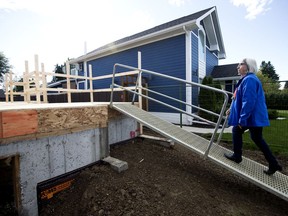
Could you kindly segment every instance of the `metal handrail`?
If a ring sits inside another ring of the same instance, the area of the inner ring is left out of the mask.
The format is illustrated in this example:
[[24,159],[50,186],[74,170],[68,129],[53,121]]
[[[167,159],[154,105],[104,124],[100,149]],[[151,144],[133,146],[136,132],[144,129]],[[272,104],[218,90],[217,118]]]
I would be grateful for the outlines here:
[[[132,93],[133,93],[132,105],[133,104],[134,104],[136,96],[137,95],[144,97],[155,102],[156,102],[185,114],[203,120],[211,122],[203,118],[187,112],[177,108],[173,106],[158,100],[142,94],[138,93],[137,90],[143,86],[139,86],[139,81],[142,77],[142,73],[145,73],[165,78],[183,83],[185,83],[192,86],[195,86],[203,88],[214,91],[220,93],[224,95],[224,101],[213,133],[208,146],[205,152],[204,156],[207,157],[216,135],[220,125],[221,121],[224,117],[225,110],[228,103],[228,95],[226,91],[205,85],[204,85],[197,83],[188,81],[178,78],[163,74],[148,70],[136,68],[134,67],[122,64],[116,63],[113,68],[112,84],[110,85],[111,91],[110,106],[113,107],[113,93],[114,87],[117,87],[128,91]],[[136,82],[135,89],[134,91],[130,90],[123,86],[119,85],[115,83],[115,79],[116,69],[118,67],[120,67],[132,70],[139,71]],[[223,133],[225,125],[223,125],[222,128],[221,133]],[[208,113],[212,111],[210,111],[202,108],[202,110],[208,112]],[[226,124],[227,117],[225,120],[225,124]],[[169,98],[170,96],[165,95]],[[214,121],[213,124],[215,125]]]
[[[216,123],[203,118],[199,116],[192,114],[194,113],[189,113],[173,106],[161,101],[157,100],[153,98],[139,93],[131,90],[132,89],[127,89],[127,87],[124,87],[120,85],[116,84],[114,86],[122,89],[132,93],[135,95],[141,96],[158,103],[175,110],[188,115],[192,117],[199,118],[197,119],[202,120],[212,125],[216,126]],[[169,98],[169,97],[170,96],[166,97]]]
[[[183,104],[189,106],[193,108],[197,108],[198,109],[206,112],[215,116],[219,117],[219,114],[213,112],[209,110],[207,110],[198,106],[192,105],[194,104],[189,104],[185,102],[178,99],[176,99],[170,96],[168,96],[164,94],[160,93],[150,89],[148,89],[144,87],[138,87],[143,89],[142,90],[148,91],[161,96],[172,100]],[[213,125],[215,125],[217,124],[213,122]],[[207,122],[207,120],[205,119],[203,120]],[[197,115],[196,118],[199,118]]]

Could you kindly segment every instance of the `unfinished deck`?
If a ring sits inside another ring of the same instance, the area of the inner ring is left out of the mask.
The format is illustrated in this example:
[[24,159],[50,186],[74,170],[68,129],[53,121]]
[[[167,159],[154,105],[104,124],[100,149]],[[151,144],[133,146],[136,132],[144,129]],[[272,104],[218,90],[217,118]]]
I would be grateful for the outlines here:
[[7,144],[13,141],[17,141],[27,139],[33,139],[47,136],[58,135],[85,130],[93,128],[100,128],[107,127],[107,123],[109,119],[122,115],[109,108],[109,103],[105,102],[83,103],[63,103],[51,104],[43,103],[43,104],[19,102],[10,103],[2,102],[0,105],[0,144]]
[[[60,176],[89,165],[109,156],[109,145],[124,141],[136,137],[140,127],[135,119],[126,116],[115,110],[110,108],[108,103],[81,103],[45,104],[33,103],[15,102],[13,103],[0,103],[0,172],[6,174],[1,177],[1,182],[6,182],[3,188],[13,186],[10,190],[14,200],[15,205],[19,215],[38,215],[37,204],[39,201],[37,197],[37,184],[52,178]],[[39,199],[46,199],[53,197],[53,192],[48,196],[44,196]],[[5,172],[9,167],[10,173]],[[0,193],[1,199],[5,197]]]

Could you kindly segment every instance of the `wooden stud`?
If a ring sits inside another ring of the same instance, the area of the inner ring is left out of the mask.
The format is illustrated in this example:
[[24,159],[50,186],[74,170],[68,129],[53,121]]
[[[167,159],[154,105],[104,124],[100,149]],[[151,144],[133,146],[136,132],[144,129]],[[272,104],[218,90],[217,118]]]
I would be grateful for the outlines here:
[[28,61],[25,61],[25,71],[24,75],[25,79],[24,92],[26,95],[26,102],[29,103],[30,103],[30,95],[29,90],[30,86],[29,73],[29,68]]
[[93,93],[93,88],[92,73],[92,66],[93,65],[89,64],[89,81],[90,89],[89,87],[90,91],[90,102],[94,102]]
[[[71,89],[70,78],[70,66],[69,61],[66,61],[66,71],[67,79],[66,77],[67,85],[67,89],[71,90],[69,89]],[[71,93],[69,90],[67,93],[67,97],[68,103],[71,103]]]
[[5,94],[6,102],[9,102],[9,97],[8,93],[9,91],[9,86],[8,75],[6,72],[5,77],[5,90],[6,88]]
[[36,99],[37,103],[41,103],[40,92],[39,74],[39,66],[38,59],[38,55],[35,55],[35,80],[36,95]]
[[13,178],[14,196],[14,201],[16,209],[19,215],[20,215],[21,197],[21,193],[20,176],[20,158],[19,154],[18,154],[13,157]]
[[43,90],[47,87],[47,82],[46,78],[48,77],[44,74],[45,69],[44,71],[44,65],[45,64],[41,63],[41,71],[42,83],[43,99],[44,103],[48,103],[47,91]]
[[13,87],[12,72],[11,70],[9,73],[9,80],[10,94],[10,101],[13,102],[14,102]]

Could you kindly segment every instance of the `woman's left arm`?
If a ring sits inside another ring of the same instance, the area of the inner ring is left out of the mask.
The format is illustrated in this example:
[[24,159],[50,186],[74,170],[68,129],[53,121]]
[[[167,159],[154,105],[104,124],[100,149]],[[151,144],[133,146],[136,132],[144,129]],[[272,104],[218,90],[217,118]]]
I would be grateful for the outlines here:
[[253,112],[256,103],[257,97],[257,82],[251,77],[252,78],[248,77],[241,83],[242,97],[242,103],[239,121],[239,125],[243,126],[247,126],[247,121]]

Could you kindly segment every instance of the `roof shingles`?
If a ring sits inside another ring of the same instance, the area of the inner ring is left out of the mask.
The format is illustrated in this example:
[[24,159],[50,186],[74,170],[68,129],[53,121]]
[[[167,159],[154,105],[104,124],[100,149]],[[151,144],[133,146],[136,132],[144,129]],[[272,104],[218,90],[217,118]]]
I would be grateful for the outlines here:
[[240,76],[238,74],[237,68],[238,64],[237,63],[235,64],[231,64],[215,66],[211,74],[211,75],[214,79],[217,78],[224,78]]
[[105,49],[109,47],[111,47],[111,45],[118,45],[126,42],[135,39],[154,33],[168,28],[175,26],[191,21],[195,20],[200,17],[207,13],[209,11],[215,7],[211,7],[211,8],[206,9],[187,16],[182,17],[172,21],[162,24],[152,28],[135,34],[118,40],[111,43],[107,44],[92,51],[86,54],[88,55]]

